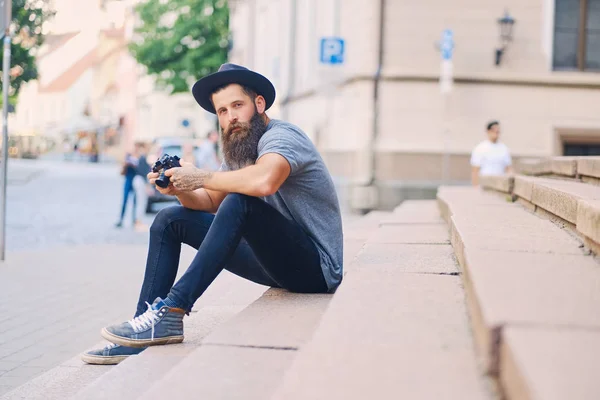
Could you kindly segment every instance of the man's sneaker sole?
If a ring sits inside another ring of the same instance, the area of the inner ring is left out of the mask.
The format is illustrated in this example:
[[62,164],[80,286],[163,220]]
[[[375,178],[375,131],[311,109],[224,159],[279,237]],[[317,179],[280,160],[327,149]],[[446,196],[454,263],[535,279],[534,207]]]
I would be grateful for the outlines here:
[[104,356],[92,355],[84,353],[81,357],[82,361],[88,364],[99,365],[114,365],[118,364],[122,361],[131,356],[128,355],[118,356]]
[[115,335],[110,332],[104,327],[101,332],[102,337],[107,340],[113,343],[123,346],[137,348],[159,345],[163,345],[181,343],[184,339],[184,335],[178,336],[171,336],[162,338],[146,339],[132,339]]

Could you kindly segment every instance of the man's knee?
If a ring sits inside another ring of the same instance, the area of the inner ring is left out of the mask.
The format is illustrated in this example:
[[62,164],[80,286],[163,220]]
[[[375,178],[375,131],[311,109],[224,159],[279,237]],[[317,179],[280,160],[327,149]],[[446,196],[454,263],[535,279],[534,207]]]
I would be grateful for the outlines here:
[[183,206],[177,205],[165,208],[159,211],[154,220],[151,226],[151,230],[163,230],[168,224],[177,219],[182,217],[186,210]]
[[235,207],[240,207],[245,209],[247,204],[248,205],[258,201],[262,201],[259,198],[243,194],[237,193],[228,194],[219,208],[219,209],[224,208],[228,208],[232,206]]

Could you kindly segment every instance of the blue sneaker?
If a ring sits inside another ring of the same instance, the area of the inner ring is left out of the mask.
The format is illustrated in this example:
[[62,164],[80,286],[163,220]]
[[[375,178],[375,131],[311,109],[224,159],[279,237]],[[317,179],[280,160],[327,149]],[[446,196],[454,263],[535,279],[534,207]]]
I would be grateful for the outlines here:
[[142,352],[146,348],[135,348],[122,346],[112,343],[101,349],[90,350],[82,355],[82,360],[88,364],[101,365],[113,365],[119,363],[132,355],[136,355]]
[[167,344],[180,343],[184,340],[183,331],[183,318],[185,314],[185,310],[178,308],[173,308],[166,306],[161,298],[157,298],[152,305],[146,303],[149,309],[144,313],[129,321],[124,323],[103,328],[101,334],[105,339],[113,343],[123,346],[138,348],[156,345],[163,345]]

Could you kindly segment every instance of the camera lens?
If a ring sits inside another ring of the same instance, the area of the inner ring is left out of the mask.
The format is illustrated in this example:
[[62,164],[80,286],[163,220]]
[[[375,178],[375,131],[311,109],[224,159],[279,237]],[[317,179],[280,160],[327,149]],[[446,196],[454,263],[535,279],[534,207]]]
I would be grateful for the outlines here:
[[159,176],[155,181],[156,185],[162,188],[167,188],[169,185],[170,181],[169,177],[165,176],[164,172],[161,172]]

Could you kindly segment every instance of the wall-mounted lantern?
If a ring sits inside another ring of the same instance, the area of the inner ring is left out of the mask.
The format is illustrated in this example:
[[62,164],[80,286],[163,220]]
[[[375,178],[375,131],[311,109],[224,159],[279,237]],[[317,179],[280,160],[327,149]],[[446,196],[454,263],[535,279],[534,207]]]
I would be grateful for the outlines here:
[[497,21],[499,26],[500,32],[500,39],[501,47],[496,50],[496,55],[495,62],[496,66],[500,65],[502,56],[508,45],[512,41],[513,35],[513,27],[516,21],[509,13],[510,12],[506,11],[504,16]]

